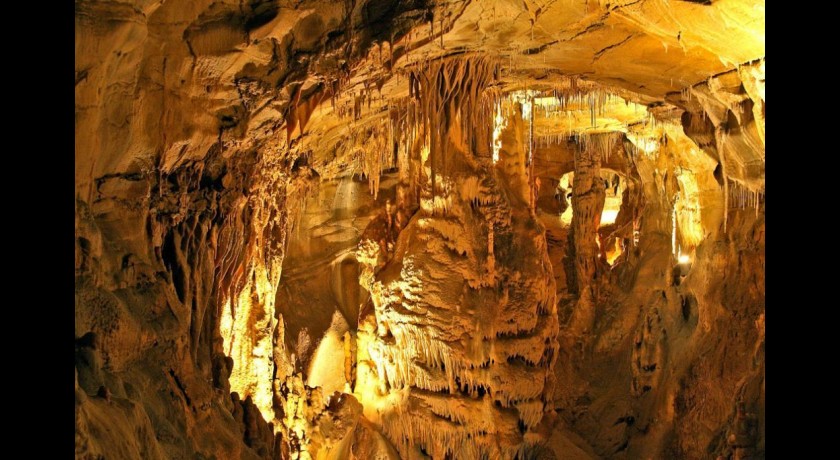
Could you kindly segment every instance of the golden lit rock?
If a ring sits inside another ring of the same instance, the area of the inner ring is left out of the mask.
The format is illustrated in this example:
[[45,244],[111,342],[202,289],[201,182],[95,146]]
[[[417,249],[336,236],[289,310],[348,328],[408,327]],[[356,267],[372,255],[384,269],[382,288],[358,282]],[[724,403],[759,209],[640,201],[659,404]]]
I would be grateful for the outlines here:
[[756,0],[478,1],[427,2],[235,1],[105,2],[77,1],[75,12],[75,445],[77,458],[347,459],[352,458],[765,458],[764,287],[765,119],[765,2]]

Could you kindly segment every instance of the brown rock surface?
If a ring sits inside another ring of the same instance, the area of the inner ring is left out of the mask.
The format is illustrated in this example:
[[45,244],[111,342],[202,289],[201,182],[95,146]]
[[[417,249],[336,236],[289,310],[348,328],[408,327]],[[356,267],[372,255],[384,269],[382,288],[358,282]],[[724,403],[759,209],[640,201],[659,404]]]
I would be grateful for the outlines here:
[[493,458],[765,458],[764,276],[765,96],[764,2],[759,0],[481,1],[200,0],[196,1],[79,0],[75,4],[75,437],[77,458]]

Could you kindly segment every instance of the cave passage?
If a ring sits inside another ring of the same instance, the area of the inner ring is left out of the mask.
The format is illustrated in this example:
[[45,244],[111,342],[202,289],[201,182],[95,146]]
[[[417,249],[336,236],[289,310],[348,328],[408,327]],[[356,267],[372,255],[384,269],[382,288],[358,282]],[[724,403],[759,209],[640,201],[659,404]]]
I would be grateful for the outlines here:
[[75,458],[370,459],[765,459],[765,2],[760,0],[599,2],[570,0],[286,2],[273,1],[77,2],[75,12]]

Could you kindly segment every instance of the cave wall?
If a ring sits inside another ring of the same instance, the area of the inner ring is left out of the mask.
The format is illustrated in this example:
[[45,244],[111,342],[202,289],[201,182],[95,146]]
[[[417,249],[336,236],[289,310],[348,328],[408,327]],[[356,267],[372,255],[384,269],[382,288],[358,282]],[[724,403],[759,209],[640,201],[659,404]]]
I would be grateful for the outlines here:
[[[556,273],[563,266],[558,282],[558,309],[561,325],[553,404],[558,418],[554,434],[580,435],[588,455],[598,458],[640,458],[664,456],[670,458],[763,458],[765,453],[764,336],[765,321],[764,266],[764,189],[750,189],[743,184],[763,182],[763,168],[731,168],[732,176],[721,175],[720,148],[746,159],[763,156],[763,145],[753,137],[759,130],[747,111],[738,122],[734,116],[714,120],[692,110],[686,95],[686,108],[661,125],[664,142],[659,142],[655,150],[645,151],[639,137],[628,134],[609,154],[594,159],[626,175],[641,193],[632,201],[627,193],[615,226],[609,226],[609,234],[624,239],[624,251],[611,268],[602,259],[597,261],[598,275],[578,269],[572,254],[579,245],[570,234],[580,227],[565,228],[557,223],[558,206],[539,206],[539,217],[547,228],[548,252]],[[562,175],[592,164],[579,161],[586,148],[575,139],[565,139],[537,148],[537,166],[543,183],[557,183]],[[594,304],[584,304],[574,292],[582,272],[591,285],[600,287],[600,296]],[[580,307],[591,308],[592,330],[576,327]],[[746,96],[745,82],[734,99],[736,112]],[[541,203],[557,200],[554,189],[544,192]],[[574,217],[584,214],[589,226],[593,215],[582,211]],[[691,262],[677,263],[680,252]],[[600,230],[601,245],[608,240]],[[637,228],[638,242],[632,241]]]
[[[275,1],[127,2],[77,1],[76,5],[75,325],[77,366],[76,457],[115,456],[130,458],[211,457],[236,458],[279,457],[279,443],[270,424],[276,391],[274,354],[282,366],[288,359],[275,346],[278,330],[274,307],[289,228],[309,191],[317,185],[317,173],[295,161],[303,153],[289,146],[303,129],[288,133],[282,126],[297,126],[300,97],[326,94],[341,83],[332,79],[347,73],[351,63],[365,55],[376,33],[401,14],[404,25],[412,22],[411,1],[383,11],[368,4],[306,2],[293,5]],[[328,85],[312,77],[329,74]]]

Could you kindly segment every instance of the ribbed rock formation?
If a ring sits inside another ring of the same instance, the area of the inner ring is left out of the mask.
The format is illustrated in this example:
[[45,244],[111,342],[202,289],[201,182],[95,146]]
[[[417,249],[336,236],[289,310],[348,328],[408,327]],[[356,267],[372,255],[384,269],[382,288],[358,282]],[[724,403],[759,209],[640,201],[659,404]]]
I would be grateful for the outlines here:
[[[377,421],[405,458],[416,448],[438,459],[452,454],[464,458],[498,457],[509,458],[524,454],[535,442],[533,430],[542,420],[556,348],[557,323],[554,284],[543,233],[534,213],[520,110],[504,130],[499,161],[494,164],[490,150],[490,124],[476,124],[476,130],[462,130],[462,123],[478,117],[464,107],[494,106],[484,96],[483,84],[493,69],[482,59],[453,59],[430,66],[419,75],[420,86],[417,97],[424,105],[424,125],[419,135],[429,135],[431,148],[423,157],[424,179],[420,187],[420,208],[399,234],[388,262],[381,268],[372,265],[365,268],[377,272],[365,287],[372,293],[373,312],[362,320],[359,339],[359,379],[357,383],[369,418]],[[384,249],[362,239],[360,260],[377,260],[367,253]],[[464,75],[470,71],[486,75]]]

